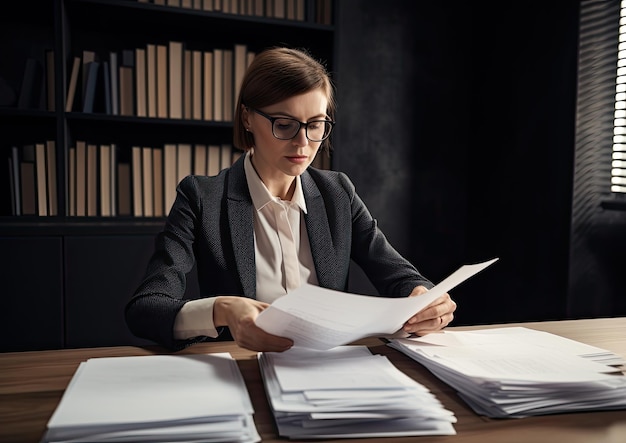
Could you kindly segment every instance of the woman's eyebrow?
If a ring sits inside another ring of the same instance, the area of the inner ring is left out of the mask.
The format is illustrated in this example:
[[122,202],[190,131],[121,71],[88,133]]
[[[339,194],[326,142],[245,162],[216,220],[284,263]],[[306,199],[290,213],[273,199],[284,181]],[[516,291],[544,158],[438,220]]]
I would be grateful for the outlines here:
[[[295,119],[296,120],[300,120],[293,115],[287,112],[279,111],[275,111],[273,112],[266,112],[270,115],[274,117],[278,115],[280,115]],[[307,120],[329,119],[328,115],[324,113],[320,113],[320,114],[315,115],[308,118]]]

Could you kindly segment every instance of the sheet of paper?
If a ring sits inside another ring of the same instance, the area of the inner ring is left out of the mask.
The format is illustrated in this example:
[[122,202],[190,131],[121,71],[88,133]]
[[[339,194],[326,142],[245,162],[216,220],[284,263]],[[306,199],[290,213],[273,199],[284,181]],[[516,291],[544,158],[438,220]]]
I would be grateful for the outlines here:
[[421,343],[427,343],[448,346],[471,346],[492,345],[496,344],[509,345],[513,343],[530,344],[552,349],[560,349],[575,355],[581,355],[595,353],[601,353],[603,349],[565,338],[557,335],[522,327],[499,327],[497,328],[486,328],[478,330],[464,331],[444,331],[440,334],[431,334],[421,337],[413,337],[409,340]]
[[[230,356],[219,354],[210,355],[176,356],[115,357],[88,360],[82,367],[75,382],[51,418],[49,426],[54,427],[58,421],[76,426],[84,425],[107,424],[114,419],[119,423],[143,423],[186,420],[209,417],[213,415],[234,415],[251,412],[251,404],[246,404],[241,400],[246,397],[239,392],[240,386],[233,381]],[[216,408],[215,398],[224,398],[223,402]],[[89,404],[90,408],[83,408],[84,404]],[[154,390],[156,381],[159,388]],[[120,391],[126,395],[120,397]],[[187,376],[180,377],[181,372]],[[169,398],[168,403],[162,401]],[[222,383],[216,380],[228,381]]]
[[[278,360],[274,362],[274,370],[283,392],[328,389],[372,389],[391,388],[401,386],[413,386],[410,378],[391,377],[388,371],[388,364],[385,358],[379,355],[372,355],[368,356],[347,359],[313,360]],[[400,381],[406,383],[401,385]]]
[[614,368],[587,360],[555,349],[547,349],[531,345],[524,345],[519,343],[514,346],[509,344],[497,345],[486,345],[475,347],[431,347],[419,350],[432,360],[469,377],[512,381],[531,382],[578,382],[592,380],[605,380],[608,373],[614,372]]
[[306,284],[278,299],[257,317],[256,324],[262,329],[272,334],[293,339],[295,346],[323,350],[346,344],[365,337],[391,335],[398,331],[411,316],[425,308],[436,299],[467,279],[494,263],[497,258],[488,261],[471,265],[464,265],[426,293],[416,297],[390,298],[350,294]]
[[471,348],[488,345],[496,345],[509,346],[513,348],[520,345],[534,345],[546,349],[564,352],[606,365],[623,365],[626,361],[620,356],[598,347],[590,345],[553,334],[528,328],[507,326],[507,327],[490,328],[468,331],[456,331],[448,330],[435,334],[430,334],[423,336],[406,338],[409,342],[417,344],[430,344],[440,346]]

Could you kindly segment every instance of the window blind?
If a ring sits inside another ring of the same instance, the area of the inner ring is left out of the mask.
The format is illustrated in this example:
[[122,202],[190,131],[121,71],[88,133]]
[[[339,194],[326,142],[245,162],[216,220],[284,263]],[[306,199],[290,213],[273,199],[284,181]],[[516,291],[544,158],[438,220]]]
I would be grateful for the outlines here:
[[626,1],[620,3],[619,35],[617,69],[615,101],[614,126],[613,145],[611,168],[611,192],[616,193],[626,193]]

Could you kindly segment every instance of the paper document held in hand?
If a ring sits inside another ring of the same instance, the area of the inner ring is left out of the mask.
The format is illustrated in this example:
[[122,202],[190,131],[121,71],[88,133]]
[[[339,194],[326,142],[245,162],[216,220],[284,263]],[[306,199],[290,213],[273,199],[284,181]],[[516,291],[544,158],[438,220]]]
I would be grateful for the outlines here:
[[390,298],[353,294],[332,290],[309,284],[305,284],[275,301],[256,318],[256,325],[268,333],[292,339],[295,346],[323,350],[350,343],[359,339],[372,336],[388,336],[396,333],[410,317],[456,286],[495,262],[497,258],[477,264],[464,265],[426,293],[416,297]]

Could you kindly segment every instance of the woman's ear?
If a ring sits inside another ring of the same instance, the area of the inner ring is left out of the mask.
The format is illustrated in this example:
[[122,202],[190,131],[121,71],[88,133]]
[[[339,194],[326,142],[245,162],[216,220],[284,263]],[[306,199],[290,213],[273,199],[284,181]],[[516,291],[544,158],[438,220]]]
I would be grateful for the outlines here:
[[250,113],[247,107],[243,105],[240,106],[242,106],[241,111],[241,116],[242,124],[246,131],[250,131]]

